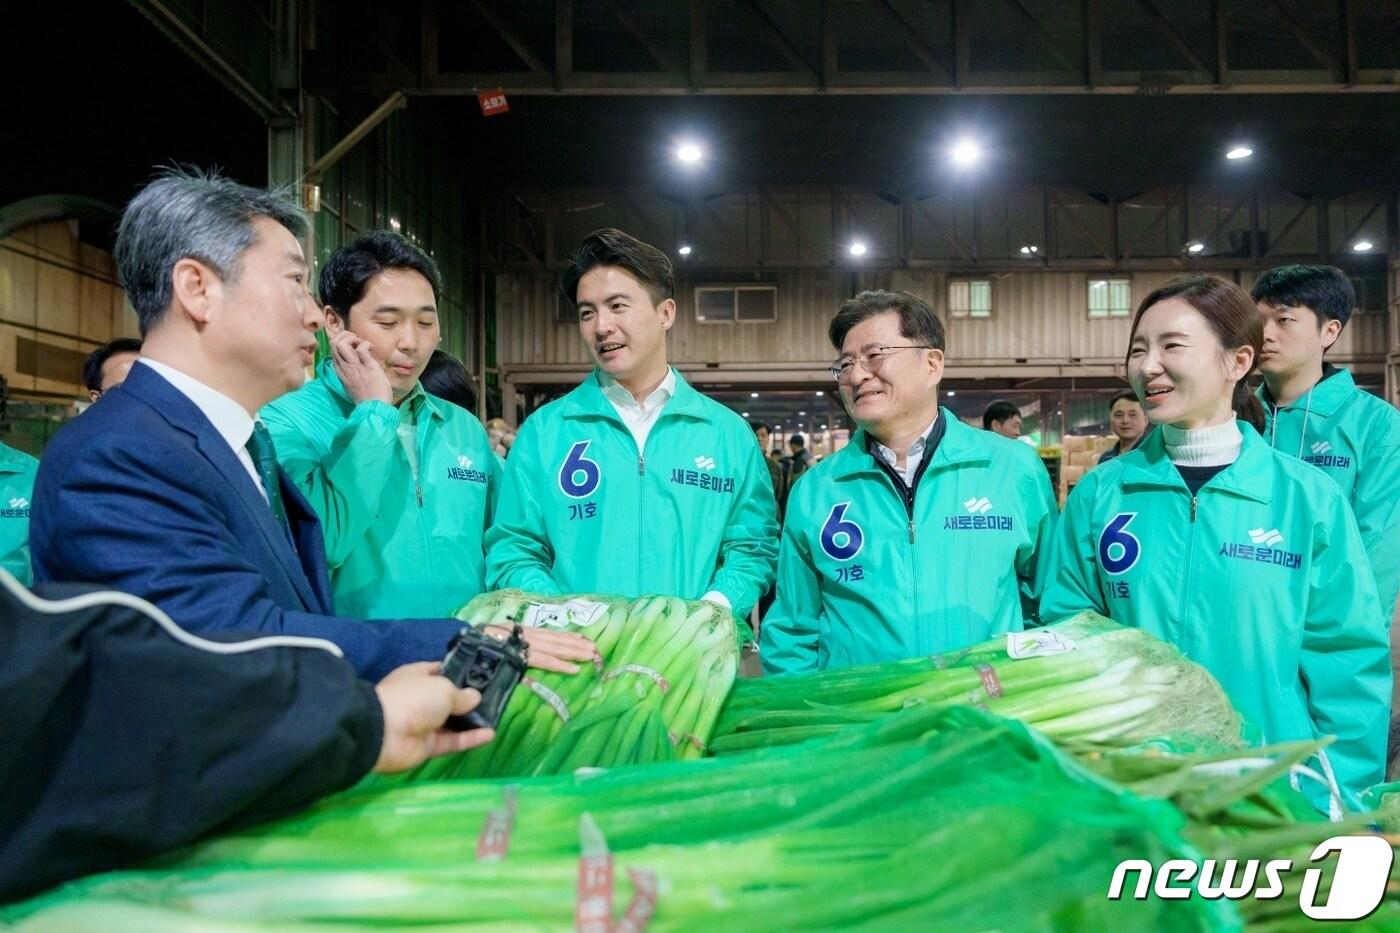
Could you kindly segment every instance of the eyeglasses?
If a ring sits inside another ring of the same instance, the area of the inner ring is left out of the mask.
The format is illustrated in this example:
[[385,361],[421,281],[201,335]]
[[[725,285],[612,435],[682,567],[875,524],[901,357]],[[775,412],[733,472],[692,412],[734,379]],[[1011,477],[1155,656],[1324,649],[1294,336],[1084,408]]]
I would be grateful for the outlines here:
[[873,375],[877,372],[887,358],[897,351],[912,349],[932,349],[924,345],[910,345],[906,346],[880,346],[872,348],[869,352],[852,357],[844,357],[829,367],[829,371],[835,381],[839,382],[848,381],[854,374],[856,365],[862,365],[867,372]]

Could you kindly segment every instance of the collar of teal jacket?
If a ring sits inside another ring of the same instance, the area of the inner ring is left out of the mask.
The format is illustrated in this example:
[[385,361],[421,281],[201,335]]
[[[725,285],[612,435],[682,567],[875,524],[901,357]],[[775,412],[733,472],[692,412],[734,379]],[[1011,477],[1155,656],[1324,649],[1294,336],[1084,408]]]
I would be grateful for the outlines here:
[[[409,394],[394,407],[401,408],[406,404],[416,421],[421,415],[425,407],[431,416],[440,420],[448,417],[441,407],[451,403],[433,397],[423,389],[421,382],[416,382]],[[343,402],[346,407],[353,407],[354,403],[350,398],[330,359],[325,359],[316,368],[317,378],[323,382],[332,394]]]
[[[1243,439],[1241,452],[1237,460],[1212,478],[1202,489],[1217,490],[1265,504],[1270,502],[1275,453],[1248,422],[1236,421]],[[1131,486],[1187,489],[1184,479],[1167,454],[1162,431],[1152,430],[1134,450],[1117,458],[1113,462],[1121,465],[1120,483],[1125,489]]]
[[[947,407],[940,407],[939,412],[945,423],[944,433],[926,470],[926,474],[955,466],[989,464],[992,459],[992,449],[983,433],[964,424]],[[830,479],[838,481],[867,474],[885,475],[868,446],[868,433],[863,429],[858,429],[845,447],[827,460],[831,465]]]
[[[1281,411],[1304,410],[1321,417],[1330,417],[1352,397],[1357,390],[1352,374],[1345,368],[1333,367],[1329,367],[1320,381],[1291,404],[1279,407]],[[1261,385],[1256,392],[1268,411],[1273,411],[1275,404],[1265,385]]]
[[[561,400],[560,416],[569,419],[603,419],[612,421],[620,425],[624,424],[612,403],[604,393],[599,369],[595,368],[580,385]],[[674,393],[657,418],[677,416],[698,420],[709,420],[704,397],[690,385],[673,367],[676,383]]]
[[35,471],[38,462],[30,455],[12,448],[0,442],[0,473],[10,473],[15,474]]

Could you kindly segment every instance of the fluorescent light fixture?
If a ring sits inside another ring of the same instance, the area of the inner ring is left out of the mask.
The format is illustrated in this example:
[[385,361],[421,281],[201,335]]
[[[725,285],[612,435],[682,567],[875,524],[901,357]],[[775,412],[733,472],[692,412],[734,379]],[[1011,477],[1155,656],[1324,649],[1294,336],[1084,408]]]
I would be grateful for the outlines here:
[[751,392],[750,394],[750,398],[759,398],[760,396],[761,395],[757,392]]
[[1374,244],[1371,241],[1362,239],[1356,242],[1352,245],[1352,251],[1357,252],[1369,252],[1374,248]]
[[1020,247],[1020,253],[1024,256],[1032,256],[1038,254],[1039,250],[1038,246],[1033,244],[1027,244]]
[[851,242],[848,248],[849,254],[854,257],[859,257],[864,256],[868,250],[867,244],[862,241],[856,240]]
[[798,414],[800,416],[806,416],[808,412],[804,411],[799,411]]
[[678,251],[679,255],[684,256],[689,256],[692,252],[692,247],[687,244],[679,246]]
[[816,396],[821,397],[819,396],[824,396],[824,391],[818,389],[815,393]]
[[1199,241],[1193,241],[1188,243],[1186,248],[1188,253],[1197,254],[1205,250],[1205,245]]
[[675,158],[684,165],[697,165],[704,159],[704,153],[699,143],[692,140],[684,140],[677,144],[675,151]]
[[1253,150],[1248,145],[1234,145],[1226,152],[1225,157],[1229,160],[1240,160],[1248,158],[1253,155]]
[[974,140],[969,138],[964,138],[955,142],[949,149],[949,157],[955,165],[962,167],[970,167],[981,160],[982,152],[980,145]]
[[748,418],[750,413],[746,412],[741,412],[741,417]]
[[946,393],[947,397],[955,397],[956,393],[956,391],[954,390],[950,390]]

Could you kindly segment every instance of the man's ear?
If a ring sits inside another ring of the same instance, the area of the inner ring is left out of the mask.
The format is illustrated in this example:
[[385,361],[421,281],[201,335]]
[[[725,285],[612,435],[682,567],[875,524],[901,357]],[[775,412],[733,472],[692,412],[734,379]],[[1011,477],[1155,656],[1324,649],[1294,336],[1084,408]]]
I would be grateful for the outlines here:
[[667,298],[656,308],[661,317],[661,325],[663,330],[669,330],[673,326],[677,311],[677,306],[675,300]]
[[1320,330],[1320,337],[1322,341],[1324,353],[1332,348],[1338,340],[1343,327],[1342,322],[1335,318],[1328,318],[1323,324]]
[[223,283],[213,269],[198,260],[186,257],[177,261],[172,269],[172,311],[183,314],[200,327],[208,324],[222,296]]
[[335,309],[329,305],[324,305],[323,310],[325,318],[327,335],[332,337],[340,333],[346,329],[346,323]]
[[943,350],[932,348],[925,351],[927,363],[931,376],[936,384],[941,382],[944,370],[945,360]]

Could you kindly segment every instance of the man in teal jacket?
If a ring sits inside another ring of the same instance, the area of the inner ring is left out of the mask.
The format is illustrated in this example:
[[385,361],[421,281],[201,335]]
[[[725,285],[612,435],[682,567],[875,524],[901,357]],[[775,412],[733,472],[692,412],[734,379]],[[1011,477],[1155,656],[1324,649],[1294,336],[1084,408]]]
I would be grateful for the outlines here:
[[1035,450],[1022,443],[968,427],[936,402],[943,369],[943,327],[926,303],[907,293],[867,291],[844,303],[830,325],[829,337],[841,357],[833,369],[845,407],[860,427],[847,446],[806,473],[790,495],[781,545],[776,603],[761,627],[761,658],[766,673],[782,673],[864,664],[944,651],[1025,627],[1027,608],[1034,611],[1043,548],[1053,529],[1056,506]]
[[[1337,482],[1352,507],[1378,588],[1383,620],[1392,624],[1400,597],[1400,410],[1356,386],[1350,372],[1323,361],[1349,319],[1356,301],[1354,289],[1346,275],[1334,266],[1291,266],[1273,268],[1256,282],[1251,292],[1264,321],[1264,343],[1260,366],[1265,381],[1258,391],[1268,418],[1264,436],[1276,450],[1315,465]],[[1392,696],[1391,759],[1400,754],[1400,719],[1395,718],[1400,694]],[[1392,667],[1400,675],[1400,630],[1391,624]],[[1400,676],[1394,676],[1392,690],[1400,691]]]
[[33,457],[0,443],[0,565],[27,586],[32,584],[29,545],[28,541],[30,504],[38,463]]
[[1088,472],[1070,496],[1057,533],[1040,614],[1049,623],[1088,608],[1169,641],[1215,676],[1241,714],[1260,729],[1266,742],[1305,740],[1324,733],[1337,736],[1327,753],[1340,785],[1352,795],[1381,779],[1391,685],[1385,629],[1381,623],[1373,577],[1364,570],[1366,560],[1354,517],[1335,483],[1313,468],[1273,451],[1247,423],[1238,422],[1244,442],[1238,459],[1193,495],[1165,451],[1162,429],[1151,432],[1133,452]]
[[598,231],[584,239],[563,279],[563,291],[578,307],[580,332],[598,366],[579,387],[531,415],[522,426],[508,458],[499,509],[487,537],[487,584],[550,593],[597,592],[630,596],[654,592],[717,602],[743,620],[773,580],[777,527],[774,495],[763,459],[747,423],[730,410],[698,393],[667,363],[665,337],[676,314],[672,265],[663,252],[614,229]]
[[316,379],[265,407],[260,416],[271,432],[279,461],[315,509],[322,523],[336,612],[353,617],[446,617],[484,589],[484,531],[490,521],[501,470],[481,424],[469,413],[424,392],[418,380],[439,340],[438,274],[432,260],[398,234],[376,231],[333,253],[322,270],[320,284],[332,354],[318,366]]

